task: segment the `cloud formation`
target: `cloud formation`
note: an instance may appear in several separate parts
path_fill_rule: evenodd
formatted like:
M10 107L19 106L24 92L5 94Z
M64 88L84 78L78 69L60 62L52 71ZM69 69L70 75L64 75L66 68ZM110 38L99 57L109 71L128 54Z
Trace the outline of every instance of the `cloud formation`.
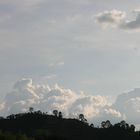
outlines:
M134 123L135 125L139 125L140 123L139 119L140 113L140 89L135 89L127 93L124 93L118 96L118 97L114 104L110 103L107 97L98 95L94 96L93 95L89 95L83 92L76 93L70 89L66 89L61 87L56 84L55 86L51 87L48 85L39 85L33 84L32 79L23 79L21 80L16 82L14 86L13 87L13 91L7 94L4 101L0 104L0 110L1 114L5 115L13 113L26 112L31 106L35 108L35 110L42 110L43 112L47 112L51 113L53 109L61 110L64 114L65 117L77 117L79 113L83 113L88 120L89 122L93 122L96 124L102 121L102 120L106 120L108 119L113 123L119 122L119 121L124 119L128 122L130 123Z
M137 15L135 19L133 20L124 21L120 26L121 29L123 29L131 31L140 31L140 11L136 10L135 11Z
M103 27L110 27L122 29L128 31L140 31L140 10L136 9L137 10L133 10L132 12L128 13L121 11L117 10L105 11L101 13L97 14L96 19L96 23L97 23ZM131 16L132 13L134 14L135 12L136 16L133 20L127 20L127 16L128 18L130 14Z
M112 108L110 103L107 98L108 97L102 96L96 96L88 95L82 92L78 93L75 92L69 89L65 89L57 85L51 87L48 85L37 85L33 84L32 79L23 79L15 83L13 91L7 94L7 95L4 102L2 103L0 108L2 113L5 115L8 114L28 111L29 107L31 106L38 110L39 109L45 112L51 111L55 109L60 110L64 113L66 117L77 117L79 113L83 113L88 120L93 121L95 117L96 118L105 116L108 117L110 116L110 118L113 117L120 119L121 119L121 115L119 112ZM108 119L106 118L104 117L104 119Z
M136 121L134 122L140 124L139 118L140 114L140 88L137 88L127 93L122 93L124 94L119 95L114 105L117 110L118 108L122 115L123 114L126 118L126 120L131 121L129 122Z
M105 11L101 13L99 13L96 17L96 22L103 26L104 27L110 26L113 27L119 26L117 25L120 24L125 17L126 16L125 12L120 11L116 10L112 10L110 11Z

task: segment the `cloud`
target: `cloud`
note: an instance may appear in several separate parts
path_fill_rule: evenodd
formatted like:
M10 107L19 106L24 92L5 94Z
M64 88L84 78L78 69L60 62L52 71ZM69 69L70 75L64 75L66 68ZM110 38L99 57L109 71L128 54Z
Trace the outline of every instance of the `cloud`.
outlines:
M132 31L140 31L140 11L136 10L133 11L137 14L137 15L135 19L133 20L124 21L119 27L122 29Z
M77 117L79 113L83 113L88 120L89 122L93 122L96 124L104 120L109 120L113 123L115 123L125 119L127 122L132 123L138 126L139 126L140 122L139 120L140 112L140 89L135 89L127 93L120 94L117 98L114 104L111 104L108 98L104 96L96 95L96 96L85 94L87 93L81 92L75 92L70 89L66 89L59 86L57 84L52 87L48 85L38 85L33 83L31 79L23 79L21 80L16 82L13 87L13 90L6 95L5 99L0 105L0 113L4 115L10 114L13 113L26 112L31 106L35 108L35 110L41 110L45 112L50 112L55 109L59 110L63 112L65 117Z
M113 10L109 11L105 11L101 13L97 14L96 18L96 22L104 27L109 27L107 26L115 27L119 25L117 24L120 24L125 17L126 15L126 13L121 11L116 10Z
M104 106L108 106L109 104L109 103L106 98L107 97L99 96L86 96L85 94L81 94L83 95L79 95L82 97L78 97L75 101L70 108L71 113L77 114L82 113L86 115L86 117L90 118L91 119L98 115L100 113L100 109L104 107Z
M28 111L29 107L33 107L37 110L39 109L45 112L47 112L51 111L55 109L60 110L65 114L65 117L77 117L79 113L83 113L88 120L92 122L93 122L94 118L98 118L100 116L101 118L108 119L107 117L109 116L117 118L121 120L121 115L119 112L112 108L110 102L109 102L107 97L103 96L99 96L87 95L88 94L82 92L78 93L75 92L70 89L66 89L61 87L57 85L51 87L48 85L37 85L33 84L32 79L23 79L21 80L16 82L13 88L13 92L8 93L5 99L1 105L0 109L1 114L7 115L6 114L22 112Z
M115 109L111 106L106 106L100 110L100 114L96 116L95 115L94 121L95 119L96 123L99 123L106 120L109 120L113 123L111 124L118 123L120 121L125 119L123 115L119 112L120 111Z
M121 113L111 108L107 109L104 109L105 113L109 115L115 115L117 117L121 117Z
M120 111L126 118L126 120L130 122L134 122L136 124L140 124L139 115L140 117L140 88L136 88L138 89L135 89L127 93L122 93L124 94L119 95L114 105L114 107Z
M96 15L96 23L97 23L103 27L104 28L110 27L121 29L127 31L138 31L136 32L140 31L140 10L138 9L133 10L132 12L128 13L121 11L117 10L105 11ZM134 19L128 20L127 21L127 17L128 17L132 14L136 14L136 17Z

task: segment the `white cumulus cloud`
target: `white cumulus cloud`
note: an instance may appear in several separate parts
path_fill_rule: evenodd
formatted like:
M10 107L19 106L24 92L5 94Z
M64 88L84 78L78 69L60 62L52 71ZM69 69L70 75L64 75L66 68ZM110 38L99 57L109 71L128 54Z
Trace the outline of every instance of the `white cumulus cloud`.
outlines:
M0 105L0 113L4 115L15 113L24 112L28 111L29 107L34 107L35 110L41 110L44 112L51 112L55 109L59 110L63 112L65 117L78 117L78 114L83 113L90 123L91 122L92 122L96 124L104 120L109 120L113 123L119 122L120 121L124 119L128 122L130 123L134 123L135 125L139 126L140 122L139 120L140 112L140 89L138 88L131 91L127 93L124 93L118 96L118 97L114 104L112 105L107 97L98 95L89 95L83 92L74 92L74 91L70 89L66 89L59 86L57 84L52 87L48 85L38 85L33 83L32 79L23 79L21 80L16 82L14 86L13 85L13 90L6 95L5 99Z
M73 91L70 89L66 89L61 87L57 85L51 87L48 85L37 85L33 84L32 79L23 79L21 80L16 82L15 84L12 92L8 93L5 99L1 105L1 114L3 113L4 115L12 113L15 113L28 111L29 107L33 107L37 110L41 110L45 112L47 112L51 111L55 109L62 111L65 115L65 117L77 117L79 113L83 113L88 120L92 121L99 116L103 116L101 117L103 118L105 114L111 114L111 116L117 118L115 117L121 118L121 114L111 107L111 105L107 97L98 95L99 96L87 95L86 93L82 92L77 93ZM107 119L107 117L103 119Z
M136 124L140 124L139 115L140 117L140 88L137 88L127 93L122 93L124 94L119 95L116 101L114 107L115 105L115 108L119 110L126 118L126 120L130 122L134 122Z

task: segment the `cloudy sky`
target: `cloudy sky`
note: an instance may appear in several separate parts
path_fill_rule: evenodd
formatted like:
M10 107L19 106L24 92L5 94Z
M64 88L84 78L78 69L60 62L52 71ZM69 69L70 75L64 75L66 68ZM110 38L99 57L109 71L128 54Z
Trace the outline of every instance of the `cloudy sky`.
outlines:
M41 84L49 85L53 87L56 83L65 89L69 89L76 92L72 97L76 103L78 97L74 97L80 95L88 101L96 100L100 103L100 98L111 101L110 98L119 102L120 102L120 94L127 92L140 87L140 50L139 46L140 42L140 0L113 0L31 0L0 0L0 80L0 101L2 101L8 93L13 93L15 95L15 91L13 92L13 87L17 81L23 83L21 87L16 86L16 93L27 93L24 91L18 89L23 87L28 91L28 86L33 87L38 84L43 85ZM136 94L133 96L124 97L128 95L128 94L123 95L124 100L132 107L136 107L137 115L140 115L139 94L136 89ZM102 106L108 105L105 100L104 103L100 106L102 111L100 112L110 112L120 117L127 117L119 112L112 107L103 108ZM33 99L38 99L42 106L46 99L42 101L40 96L36 95L39 91L34 91ZM99 108L92 111L97 113ZM84 96L81 95L81 91L84 91ZM6 102L11 102L6 97ZM83 105L84 101L78 101ZM4 104L3 102L0 107L3 108ZM91 105L89 113L94 105ZM77 106L79 103L71 104ZM33 79L33 84L31 84L31 79ZM20 101L24 101L23 96ZM8 95L11 99L12 94ZM13 102L18 100L12 99ZM104 99L105 95L108 99ZM90 98L85 96L90 95ZM69 108L64 107L64 110ZM24 103L19 102L23 105Z

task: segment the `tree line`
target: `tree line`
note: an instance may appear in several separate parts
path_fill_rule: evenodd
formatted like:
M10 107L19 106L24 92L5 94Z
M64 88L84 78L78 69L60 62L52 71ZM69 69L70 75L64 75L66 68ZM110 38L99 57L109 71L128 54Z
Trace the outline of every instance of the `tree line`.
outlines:
M90 124L85 117L84 114L80 114L75 118L66 118L64 117L62 112L57 110L53 110L51 114L48 114L48 112L42 112L41 110L35 111L33 107L30 107L28 112L15 114L8 115L7 117L0 117L0 140L39 140L60 139L82 139L80 140L89 139L100 140L104 138L110 140L114 139L115 140L117 139L138 140L140 139L140 131L135 131L135 125L131 124L129 124L124 120L121 121L115 124L112 124L109 120L103 121L101 122L100 127L95 127L93 123Z

